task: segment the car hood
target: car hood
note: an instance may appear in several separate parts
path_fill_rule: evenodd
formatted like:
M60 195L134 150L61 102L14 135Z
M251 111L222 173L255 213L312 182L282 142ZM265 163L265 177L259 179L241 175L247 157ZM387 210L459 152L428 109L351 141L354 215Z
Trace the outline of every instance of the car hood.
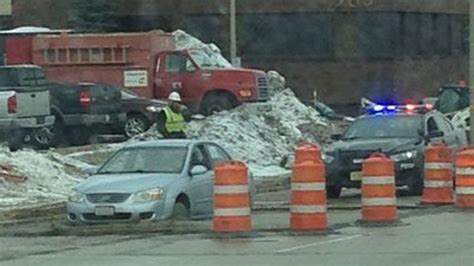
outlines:
M158 187L164 188L170 185L170 184L179 181L180 175L176 174L109 174L105 175L95 175L90 177L86 180L78 185L75 189L82 193L124 193L133 193Z
M384 153L393 154L393 153L405 151L410 149L414 149L420 144L420 140L415 138L411 139L395 138L385 138L383 139L367 139L345 140L336 142L330 145L326 151L329 153L334 153L340 151L349 151L372 150L379 150Z

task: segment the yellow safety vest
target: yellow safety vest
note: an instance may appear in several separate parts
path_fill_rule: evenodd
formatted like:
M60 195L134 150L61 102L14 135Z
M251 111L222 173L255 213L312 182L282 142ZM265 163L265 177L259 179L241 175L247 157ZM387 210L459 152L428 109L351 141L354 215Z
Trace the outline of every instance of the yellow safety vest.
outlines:
M181 113L176 113L168 106L164 108L164 110L166 117L166 121L165 126L166 130L170 133L183 132L186 128L186 123L184 117Z

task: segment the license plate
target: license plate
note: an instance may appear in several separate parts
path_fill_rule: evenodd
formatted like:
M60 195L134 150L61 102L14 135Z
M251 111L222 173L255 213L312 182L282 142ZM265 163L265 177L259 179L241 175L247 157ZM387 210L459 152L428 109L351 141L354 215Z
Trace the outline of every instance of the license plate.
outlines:
M353 181L361 181L362 179L363 174L361 173L363 172L360 171L356 172L352 172L350 175L350 180Z
M37 117L36 120L37 124L44 124L45 122L45 117Z
M114 215L114 208L112 207L96 207L95 210L95 215L98 216L110 216Z

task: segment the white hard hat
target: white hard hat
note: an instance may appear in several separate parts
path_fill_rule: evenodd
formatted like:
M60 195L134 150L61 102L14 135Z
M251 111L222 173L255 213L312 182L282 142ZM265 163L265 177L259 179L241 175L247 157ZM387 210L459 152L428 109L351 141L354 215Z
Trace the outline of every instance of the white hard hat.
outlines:
M181 98L180 94L177 92L171 92L169 95L168 99L175 102L180 102L182 101Z

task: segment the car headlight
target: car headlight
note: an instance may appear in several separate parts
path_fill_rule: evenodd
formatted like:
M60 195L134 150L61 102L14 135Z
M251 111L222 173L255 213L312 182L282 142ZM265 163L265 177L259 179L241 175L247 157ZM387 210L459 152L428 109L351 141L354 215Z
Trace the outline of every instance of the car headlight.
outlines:
M157 201L161 199L164 193L164 190L160 188L153 188L155 189L151 189L143 191L138 192L134 194L133 199L134 202L144 202Z
M155 106L148 106L144 109L146 109L146 111L154 113L159 112L163 109L162 108Z
M334 161L335 157L331 155L323 153L322 155L322 159L323 159L325 163L331 164Z
M79 203L84 202L85 196L84 194L76 191L73 191L68 198L69 203L70 202Z
M403 153L397 154L390 156L391 159L396 162L400 161L404 161L414 159L417 155L417 151L408 151Z

